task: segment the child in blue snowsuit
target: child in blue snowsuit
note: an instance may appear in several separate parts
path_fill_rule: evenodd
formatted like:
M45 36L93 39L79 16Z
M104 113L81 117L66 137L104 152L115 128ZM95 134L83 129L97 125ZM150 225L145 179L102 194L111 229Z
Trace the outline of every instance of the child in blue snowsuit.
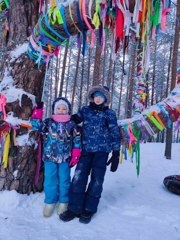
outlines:
M90 101L90 105L82 108L78 113L72 116L72 119L77 123L82 122L82 151L80 159L76 168L74 176L71 185L70 190L68 210L60 215L60 219L66 222L70 221L76 217L80 217L79 220L82 223L89 223L93 214L97 212L98 206L103 188L104 178L107 164L111 164L111 171L116 171L119 163L120 141L120 130L117 124L117 120L115 112L108 107L110 100L110 94L108 88L103 86L98 85L91 88L88 95ZM108 156L112 150L112 156L108 162ZM90 182L87 181L90 174Z
M45 206L43 212L44 217L48 217L51 216L55 207L56 203L60 203L57 211L58 215L67 210L67 206L69 201L70 173L70 168L76 164L79 159L80 155L80 135L77 131L77 126L74 121L70 120L71 107L69 101L65 98L60 97L55 100L52 106L52 117L46 119L42 122L42 108L39 109L35 107L34 111L32 115L32 121L33 130L37 130L41 132L43 137L43 158L45 170L44 175Z

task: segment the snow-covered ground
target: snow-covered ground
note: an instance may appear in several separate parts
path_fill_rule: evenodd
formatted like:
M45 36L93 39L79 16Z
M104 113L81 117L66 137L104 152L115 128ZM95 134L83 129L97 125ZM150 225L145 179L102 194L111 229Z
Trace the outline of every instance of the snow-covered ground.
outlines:
M45 219L42 215L44 193L31 194L30 196L18 194L16 191L4 191L0 192L0 240L88 240L180 240L180 196L171 193L166 190L163 185L163 181L164 177L169 175L180 174L180 144L173 144L172 155L172 160L166 160L164 157L164 151L165 145L161 143L149 143L141 145L141 169L139 178L136 175L135 162L133 163L129 160L124 160L122 165L120 165L118 171L113 173L107 170L102 197L99 207L98 213L95 215L90 223L86 225L81 223L76 219L67 223L60 221L55 211L52 217Z

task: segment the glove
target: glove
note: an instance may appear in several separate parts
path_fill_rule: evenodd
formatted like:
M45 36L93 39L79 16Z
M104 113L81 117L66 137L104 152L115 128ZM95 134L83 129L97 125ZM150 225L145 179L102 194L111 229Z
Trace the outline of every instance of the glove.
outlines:
M106 165L108 166L110 163L111 165L110 171L115 172L117 170L119 162L119 158L120 154L119 151L113 151L111 158L109 159Z
M81 150L79 148L75 148L73 149L72 150L72 155L69 165L69 167L71 167L75 166L78 162L81 155Z
M43 117L43 109L44 103L42 102L38 102L40 103L36 103L38 104L34 107L33 112L31 117L35 119L42 119Z

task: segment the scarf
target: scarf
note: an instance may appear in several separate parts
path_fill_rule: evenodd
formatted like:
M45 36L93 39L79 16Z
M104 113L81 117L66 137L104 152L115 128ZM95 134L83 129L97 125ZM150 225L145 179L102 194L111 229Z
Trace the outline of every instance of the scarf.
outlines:
M70 115L66 114L67 115L60 115L54 114L53 116L52 114L52 119L57 122L66 122L70 121Z

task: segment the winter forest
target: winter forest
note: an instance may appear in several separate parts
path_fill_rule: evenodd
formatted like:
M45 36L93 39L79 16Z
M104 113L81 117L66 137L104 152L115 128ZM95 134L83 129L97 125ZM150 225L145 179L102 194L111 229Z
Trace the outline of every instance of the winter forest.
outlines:
M142 143L153 143L155 147L162 143L164 158L171 160L173 153L172 145L180 143L180 48L179 44L180 22L180 0L171 0L86 0L25 0L0 0L0 155L1 159L0 170L0 191L13 190L21 194L29 194L43 191L44 168L43 163L38 158L40 136L37 132L33 131L30 120L34 106L39 102L44 102L44 118L50 117L52 113L52 104L55 99L60 96L68 98L71 104L73 114L83 106L88 105L87 93L91 87L100 84L109 88L111 95L111 101L110 106L116 113L121 131L122 138L120 156L120 164L127 158L133 162L135 170L137 176L141 175L141 159L140 155Z

